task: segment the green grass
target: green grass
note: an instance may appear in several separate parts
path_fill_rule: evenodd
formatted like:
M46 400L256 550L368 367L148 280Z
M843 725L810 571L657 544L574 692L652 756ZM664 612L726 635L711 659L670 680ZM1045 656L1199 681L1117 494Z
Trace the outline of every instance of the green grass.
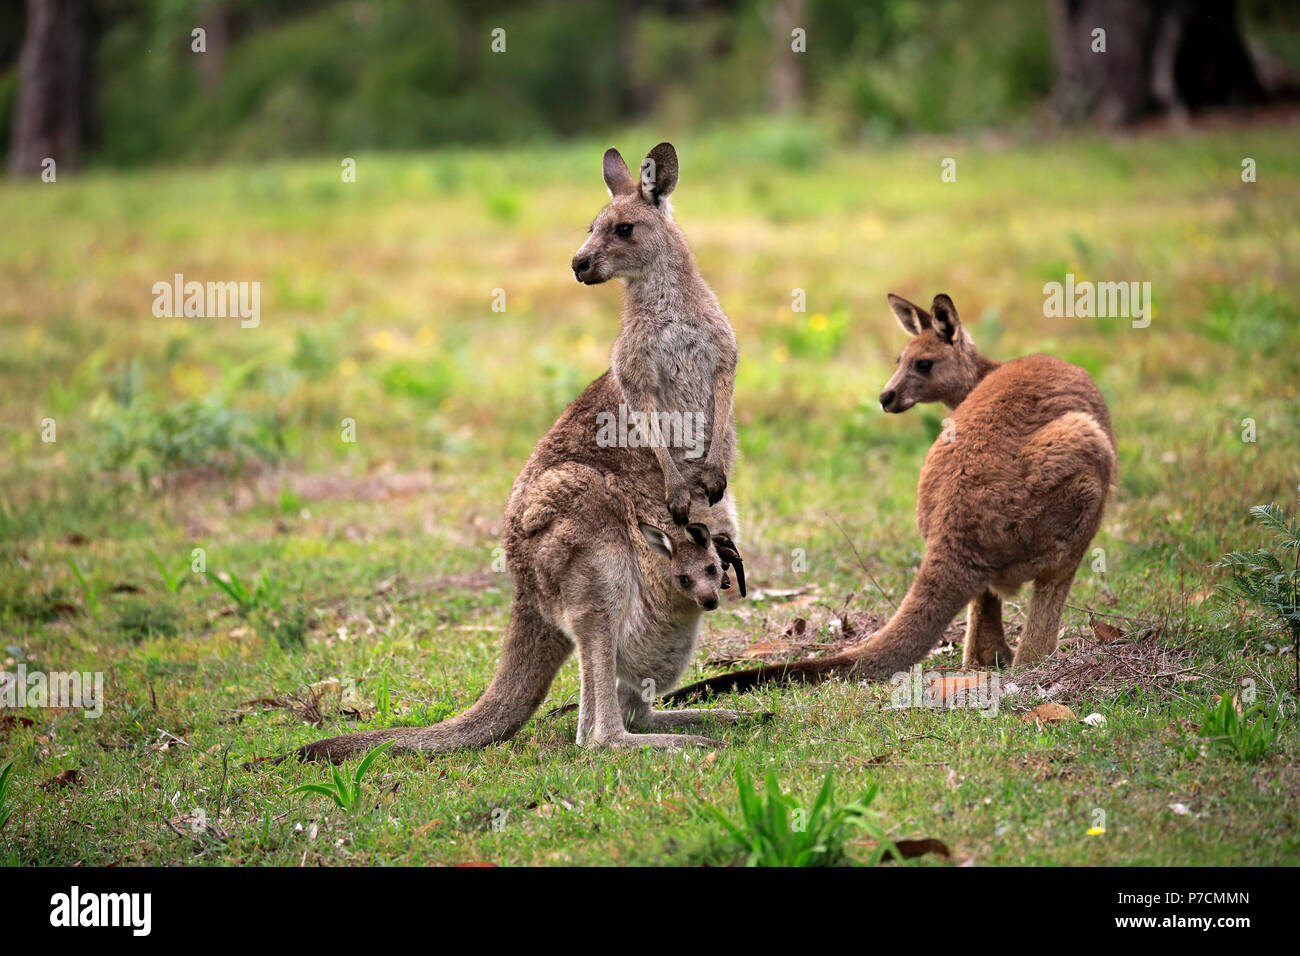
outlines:
M1082 568L1065 625L1087 629L1085 608L1160 622L1162 644L1191 651L1180 680L1117 692L1077 689L1064 702L1106 724L1024 722L1010 703L992 720L967 710L890 709L888 686L767 689L731 702L775 718L716 729L717 751L592 753L575 747L576 714L550 712L577 699L577 666L567 664L535 719L508 744L431 760L383 755L370 766L359 813L290 791L324 779L318 766L242 764L336 732L438 719L470 705L491 677L512 588L497 551L507 490L530 450L567 402L604 367L618 324L620 289L577 287L566 268L602 198L598 142L525 150L358 157L358 183L341 184L337 159L111 175L0 187L7 218L27 226L0 234L0 615L4 670L104 672L104 716L36 708L0 713L0 759L14 759L1 838L13 863L743 863L705 803L737 819L736 771L812 800L830 770L837 795L871 792L883 839L935 838L976 863L1294 863L1300 788L1288 642L1260 616L1211 617L1219 556L1264 544L1249 507L1292 500L1300 441L1300 156L1289 128L1254 127L1110 140L1083 136L1051 142L916 141L876 150L819 145L792 162L760 149L764 130L744 126L676 142L683 164L675 211L735 326L742 351L736 398L741 453L730 483L740 508L747 574L756 588L817 588L796 600L730 601L706 619L694 677L709 656L772 637L814 603L888 614L836 522L895 600L914 575L922 546L913 523L916 474L943 415L939 408L885 417L874 401L904 341L883 300L890 290L918 301L948 291L982 349L998 359L1045 350L1089 368L1110 403L1120 448L1120 484L1099 537L1106 573ZM1156 305L1152 325L1042 317L1042 284L1071 271L1080 279L1151 281ZM262 282L262 321L153 318L151 286L178 271L193 279ZM1283 707L1273 744L1257 762L1224 747L1189 747L1182 729L1249 682L1267 709ZM637 130L617 140L631 158L663 136ZM1259 182L1240 183L1241 157L1257 159ZM957 668L961 652L943 647L929 664ZM957 158L958 182L941 184L939 161ZM1019 602L1006 608L1012 636L1024 619ZM81 785L41 786L73 768ZM849 840L847 855L866 863L873 850ZM315 700L319 714L267 701ZM807 313L791 312L793 289L805 290ZM54 419L58 441L42 442L43 420ZM491 311L495 289L506 290L506 312Z

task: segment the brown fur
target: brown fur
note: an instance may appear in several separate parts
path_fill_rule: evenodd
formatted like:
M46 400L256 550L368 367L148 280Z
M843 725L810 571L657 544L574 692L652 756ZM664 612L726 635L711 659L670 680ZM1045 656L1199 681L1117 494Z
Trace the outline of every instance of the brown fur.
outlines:
M737 689L768 681L818 681L832 674L877 679L887 678L924 658L961 607L969 605L964 664L991 667L1012 657L1002 632L1000 599L1028 581L1035 585L1028 618L1013 660L1016 667L1034 663L1054 651L1062 611L1072 580L1099 526L1116 472L1115 439L1103 397L1084 370L1048 355L1034 355L1000 364L981 356L963 330L950 298L940 295L929 312L893 295L890 306L912 339L900 357L898 369L880 396L885 411L900 412L920 402L941 401L953 409L951 419L927 455L918 484L917 522L927 548L917 577L894 617L864 645L833 657L723 675L674 692L672 700L703 691Z
M721 499L734 458L735 436L732 409L737 350L734 332L715 295L699 273L688 243L673 219L669 199L678 181L678 161L674 146L665 142L654 147L643 161L639 186L616 149L608 149L603 157L603 177L611 199L591 223L589 237L572 258L571 267L579 283L598 284L618 277L626 284L621 330L611 352L611 372L629 408L654 420L659 413L689 417L702 423L706 447L691 452L657 440L653 449L661 470L666 506L677 524L687 524L694 492L709 506Z
M690 726L705 720L734 721L739 715L729 711L653 710L649 704L681 677L694 651L701 613L716 607L731 567L743 592L734 503L724 487L734 451L730 382L735 363L735 340L725 316L696 270L689 249L667 212L666 197L676 179L676 158L663 143L650 154L661 159L658 191L638 193L618 153L605 154L606 180L621 170L628 178L597 222L634 216L644 228L636 243L617 242L598 253L602 279L621 274L628 279L628 301L612 370L597 378L566 410L539 443L513 485L505 512L504 548L515 591L508 633L494 678L482 697L464 713L431 727L380 730L320 740L297 751L300 758L336 761L391 740L394 752L443 753L466 747L479 747L514 736L538 708L563 662L576 648L581 675L577 742L582 745L675 747L712 742L694 735L628 732L625 725L652 732ZM621 403L644 409L648 401L656 410L703 411L709 415L709 452L688 471L706 492L689 524L690 496L677 465L659 448L614 446L601 441L600 415L617 415Z

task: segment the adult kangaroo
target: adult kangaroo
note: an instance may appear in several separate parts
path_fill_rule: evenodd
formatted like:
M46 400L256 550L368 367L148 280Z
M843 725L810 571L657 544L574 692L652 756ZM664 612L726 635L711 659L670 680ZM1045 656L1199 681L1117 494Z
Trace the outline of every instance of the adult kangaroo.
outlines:
M688 522L693 490L701 491L709 506L717 503L724 493L736 450L732 408L737 345L732 328L716 297L699 272L689 246L674 220L669 199L678 182L679 162L673 145L664 141L653 148L643 160L638 184L619 152L611 147L603 156L602 175L611 200L590 224L590 236L573 256L571 266L577 281L591 285L621 277L626 284L621 328L611 354L611 372L626 400L620 414L635 421L638 441L650 443L664 476L666 506L678 525Z
M742 714L719 710L653 710L650 702L677 682L693 657L701 614L716 607L733 571L742 596L745 588L735 509L725 481L734 454L730 383L735 364L735 338L669 213L665 198L676 181L676 156L669 144L656 147L658 178L647 177L645 191L628 192L631 177L616 150L605 153L604 173L614 198L599 216L573 270L586 283L622 276L628 287L623 333L614 348L614 371L602 374L570 405L535 448L512 488L505 512L504 547L515 593L508 632L494 679L479 700L462 714L431 727L384 729L328 738L299 749L299 757L336 761L393 739L393 752L443 753L508 739L518 732L541 704L562 664L576 648L581 677L577 743L589 747L642 746L669 748L712 743L705 737L661 732L713 720L732 723ZM705 492L692 522L690 491L668 452L675 438L704 457L696 477ZM616 427L628 421L628 404L635 410L689 414L698 430L651 429L649 421L634 418L631 436Z
M889 295L891 310L912 339L899 357L897 370L879 397L884 412L901 413L919 403L940 401L953 411L949 422L928 453L918 483L917 522L927 548L916 578L893 618L867 642L835 656L720 675L675 691L668 699L684 699L698 693L743 688L771 681L818 681L833 675L883 680L924 658L961 607L968 606L963 664L983 667L1012 662L1017 667L1034 663L1054 651L1063 608L1074 577L1100 524L1116 473L1116 446L1108 411L1101 394L1084 370L1054 357L1037 354L1000 364L981 355L964 329L951 298L940 293L928 312L901 297ZM1000 601L1028 581L1034 588L1026 623L1013 658L1003 633Z

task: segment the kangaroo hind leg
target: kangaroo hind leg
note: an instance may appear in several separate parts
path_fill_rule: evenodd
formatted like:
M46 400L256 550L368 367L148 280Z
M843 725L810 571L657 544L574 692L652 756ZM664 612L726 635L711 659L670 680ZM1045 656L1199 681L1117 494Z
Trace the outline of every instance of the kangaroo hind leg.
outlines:
M1014 667L1018 669L1035 664L1051 654L1056 648L1060 623L1065 603L1075 575L1072 571L1063 577L1037 579L1034 583L1027 619L1014 655Z
M963 654L963 665L969 667L997 667L1011 663L1013 655L1004 635L1001 599L990 589L985 589L983 593L972 601L968 606L966 635Z

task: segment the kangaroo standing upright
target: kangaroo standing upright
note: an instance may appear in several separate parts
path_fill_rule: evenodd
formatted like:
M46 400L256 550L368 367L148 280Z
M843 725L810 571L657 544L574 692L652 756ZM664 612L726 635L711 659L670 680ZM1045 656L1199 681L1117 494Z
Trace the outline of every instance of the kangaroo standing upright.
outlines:
M611 200L591 224L589 238L572 257L572 268L577 281L591 285L622 277L626 285L621 331L611 351L611 373L625 397L629 412L645 423L643 437L653 448L664 477L666 506L678 525L688 522L693 486L700 488L711 506L722 498L734 457L735 441L732 408L737 345L732 328L716 297L699 273L689 246L673 219L669 199L678 181L678 160L674 147L665 141L652 149L643 160L639 185L616 148L605 151L602 174ZM707 455L701 446L708 436Z
M927 548L916 578L892 619L863 645L832 657L723 674L672 693L670 699L776 681L816 681L834 673L881 680L923 659L962 607L968 605L964 664L985 667L1013 661L1002 627L1001 600L1029 581L1034 587L1028 615L1013 662L1017 667L1037 662L1055 649L1062 612L1072 581L1100 524L1116 471L1116 447L1106 403L1085 370L1050 356L1033 355L1002 364L981 356L963 327L950 297L940 294L929 312L897 296L889 296L892 311L912 338L879 399L885 412L900 413L921 402L942 402L952 410L951 419L927 455L918 484L917 522Z
M694 653L701 614L716 607L733 569L742 595L745 589L735 510L725 482L735 449L731 423L731 382L736 359L734 335L669 214L665 199L676 180L676 156L669 144L654 149L658 171L641 194L629 193L630 175L615 150L605 153L605 177L616 197L594 222L591 236L572 265L580 280L594 283L619 275L629 282L623 332L614 350L614 368L591 383L539 442L513 485L505 512L504 550L515 590L508 632L493 681L478 701L462 714L431 727L385 729L334 737L302 747L299 757L337 761L392 739L395 752L443 753L512 738L539 707L562 664L576 648L581 678L577 743L593 747L648 745L661 748L713 743L703 736L629 732L626 727L659 732L709 721L733 722L743 715L724 710L653 710L650 703L680 678ZM610 422L621 420L629 405L648 414L699 413L713 436L701 469L692 473L708 497L696 522L689 522L690 488L664 442L651 443L648 430L635 441L611 440ZM700 435L677 429L687 450L700 449Z

